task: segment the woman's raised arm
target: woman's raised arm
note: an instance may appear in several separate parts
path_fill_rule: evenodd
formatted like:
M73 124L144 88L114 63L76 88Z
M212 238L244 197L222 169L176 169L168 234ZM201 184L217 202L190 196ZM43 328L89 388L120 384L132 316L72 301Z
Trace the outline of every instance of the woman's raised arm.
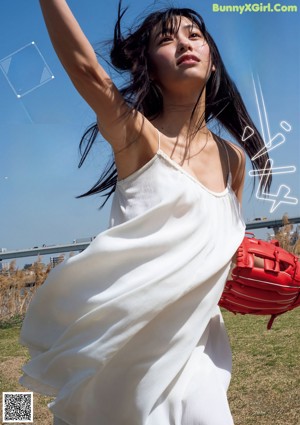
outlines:
M115 151L123 149L134 139L141 130L143 119L140 113L134 113L128 114L128 107L120 93L106 72L98 62L96 55L90 43L84 34L75 18L65 0L40 0L40 3L46 25L54 48L61 62L77 90L96 113L102 134L112 145Z

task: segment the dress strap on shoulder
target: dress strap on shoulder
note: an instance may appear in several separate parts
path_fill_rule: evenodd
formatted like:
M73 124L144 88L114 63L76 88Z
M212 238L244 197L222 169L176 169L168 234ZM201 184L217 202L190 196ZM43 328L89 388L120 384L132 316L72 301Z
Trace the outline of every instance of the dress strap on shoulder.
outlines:
M157 151L160 151L161 138L161 134L159 130L157 128L158 138L158 147Z

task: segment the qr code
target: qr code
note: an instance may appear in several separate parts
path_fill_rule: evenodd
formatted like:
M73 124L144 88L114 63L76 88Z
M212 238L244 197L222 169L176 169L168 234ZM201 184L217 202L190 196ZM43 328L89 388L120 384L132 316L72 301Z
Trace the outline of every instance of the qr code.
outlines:
M33 422L33 392L3 392L3 422L7 423L26 422Z

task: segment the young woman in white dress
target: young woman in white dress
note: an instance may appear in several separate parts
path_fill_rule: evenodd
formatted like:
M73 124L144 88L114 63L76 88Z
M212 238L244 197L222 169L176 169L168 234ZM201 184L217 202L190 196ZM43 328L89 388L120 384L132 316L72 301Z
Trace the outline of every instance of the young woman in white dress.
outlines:
M121 32L122 11L120 5L111 54L112 65L130 75L127 87L119 90L99 63L93 49L80 28L65 0L40 0L44 17L54 48L75 87L95 112L98 123L89 129L82 140L83 162L98 132L112 145L114 159L96 185L86 194L103 193L108 197L113 194L110 227L96 238L86 250L54 269L31 302L22 327L20 341L29 348L31 359L23 368L22 385L35 391L56 397L49 405L56 425L232 425L233 421L228 404L226 393L230 380L231 352L218 303L236 251L243 238L245 227L241 211L242 194L245 175L245 151L250 158L264 145L258 132L244 142L242 135L246 126L256 129L234 84L227 73L217 48L200 15L193 10L172 8L152 13L134 30L125 36ZM207 123L213 119L231 133L240 146L224 140L209 130ZM268 157L257 158L252 167L261 169ZM265 181L267 189L271 181Z

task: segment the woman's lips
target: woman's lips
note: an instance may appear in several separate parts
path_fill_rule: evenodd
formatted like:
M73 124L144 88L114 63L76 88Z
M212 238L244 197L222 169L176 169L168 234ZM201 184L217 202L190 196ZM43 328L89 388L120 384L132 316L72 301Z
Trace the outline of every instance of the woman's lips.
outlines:
M178 65L180 65L182 63L190 63L199 62L199 60L196 56L192 55L184 55L178 59L177 64Z

